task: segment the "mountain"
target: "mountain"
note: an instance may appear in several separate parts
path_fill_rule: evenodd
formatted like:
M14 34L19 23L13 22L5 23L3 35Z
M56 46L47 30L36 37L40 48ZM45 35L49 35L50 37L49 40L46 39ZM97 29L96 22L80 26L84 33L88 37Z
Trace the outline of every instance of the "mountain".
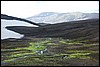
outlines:
M52 24L64 22L74 21L81 20L92 19L99 18L99 14L97 13L86 13L76 12L68 13L64 13L50 12L45 12L38 14L34 16L26 18L29 20L37 23L47 23Z
M1 14L1 39L13 38L17 38L18 39L23 37L25 35L21 34L20 34L16 32L6 29L5 27L10 26L25 26L38 27L39 24L37 24L25 19L15 17L6 15L5 14Z
M6 27L7 29L17 32L21 34L24 34L26 38L27 37L44 37L42 38L47 37L54 37L52 38L57 37L59 37L71 39L87 39L95 41L99 41L99 19L90 19L86 20L74 21L71 21L67 23L66 22L64 23L53 24L47 25L40 27L34 27L36 28L32 27L18 26Z

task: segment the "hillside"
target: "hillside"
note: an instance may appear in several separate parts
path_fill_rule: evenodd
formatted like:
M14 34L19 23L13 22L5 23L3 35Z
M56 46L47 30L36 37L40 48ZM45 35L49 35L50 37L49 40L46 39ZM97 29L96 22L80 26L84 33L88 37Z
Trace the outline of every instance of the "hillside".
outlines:
M67 23L67 22L56 24L50 24L39 27L31 27L19 26L7 27L7 29L15 31L25 35L26 36L20 39L12 38L1 40L1 66L99 66L99 19L91 19L89 20L80 21L70 22Z
M54 37L52 38L57 37L61 37L71 39L89 39L93 41L99 41L99 19L90 19L88 20L74 21L65 23L64 21L64 23L60 23L56 24L47 25L40 27L35 28L33 27L18 26L5 27L8 28L6 29L12 30L19 33L24 34L27 38L27 36L38 37Z

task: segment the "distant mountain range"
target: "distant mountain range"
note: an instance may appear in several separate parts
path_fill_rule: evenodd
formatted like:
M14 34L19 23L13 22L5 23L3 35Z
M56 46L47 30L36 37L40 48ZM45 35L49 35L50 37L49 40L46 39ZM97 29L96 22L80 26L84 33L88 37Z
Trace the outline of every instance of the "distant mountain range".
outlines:
M30 17L26 18L29 20L37 23L46 23L53 24L63 22L75 21L80 20L93 19L99 18L99 13L86 13L76 12L68 13L64 13L50 12L45 12L41 13L37 15Z

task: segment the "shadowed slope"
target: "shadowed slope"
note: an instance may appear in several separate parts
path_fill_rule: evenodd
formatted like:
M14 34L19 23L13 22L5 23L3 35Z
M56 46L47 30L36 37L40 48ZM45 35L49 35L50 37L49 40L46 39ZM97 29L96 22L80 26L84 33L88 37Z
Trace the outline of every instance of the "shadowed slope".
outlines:
M19 33L24 34L26 36L41 37L61 37L71 39L81 38L84 39L90 39L96 41L100 40L99 39L99 19L88 19L90 20L85 20L77 21L61 23L49 25L44 25L46 26L36 28L32 27L18 26L7 27L7 29L12 30Z

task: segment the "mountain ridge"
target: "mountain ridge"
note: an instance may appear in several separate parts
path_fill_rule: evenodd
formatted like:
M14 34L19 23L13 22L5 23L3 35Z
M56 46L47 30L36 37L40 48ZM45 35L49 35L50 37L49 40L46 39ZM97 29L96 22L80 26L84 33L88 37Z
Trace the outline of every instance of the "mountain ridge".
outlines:
M76 12L68 13L64 13L50 12L44 12L39 14L38 14L34 16L26 18L27 19L37 23L47 23L52 24L64 22L74 21L81 20L92 19L99 18L99 13L86 13Z

